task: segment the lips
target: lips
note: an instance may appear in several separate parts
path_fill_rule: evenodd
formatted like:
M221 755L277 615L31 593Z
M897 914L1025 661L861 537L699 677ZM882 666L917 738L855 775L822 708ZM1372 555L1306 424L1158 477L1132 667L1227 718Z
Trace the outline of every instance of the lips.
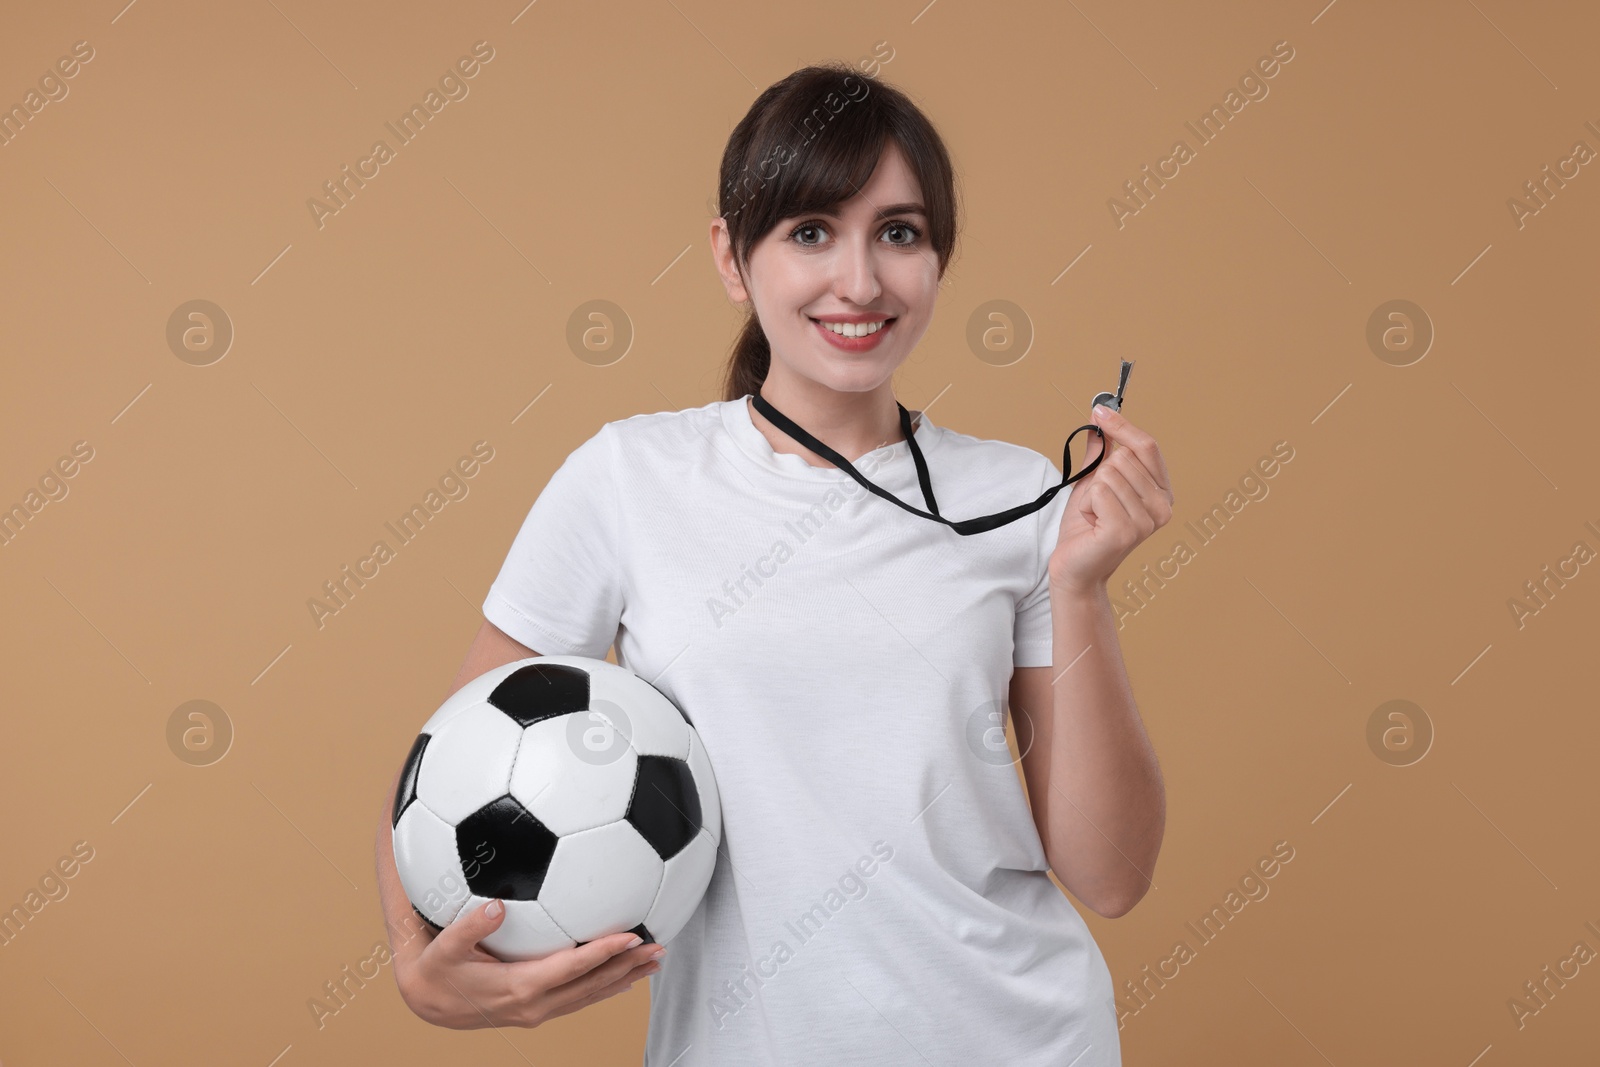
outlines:
M845 336L830 329L824 324L824 320L812 319L815 329L833 346L848 352L864 352L876 347L898 319L891 317L884 319L864 318L868 322L882 322L882 326L872 333L861 336ZM844 322L849 318L840 317Z

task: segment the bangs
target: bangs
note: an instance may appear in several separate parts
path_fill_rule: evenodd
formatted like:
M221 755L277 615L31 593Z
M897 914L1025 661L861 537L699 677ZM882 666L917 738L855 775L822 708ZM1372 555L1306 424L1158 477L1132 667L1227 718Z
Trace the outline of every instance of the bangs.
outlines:
M857 194L870 179L888 142L888 134L869 112L870 92L859 102L832 90L813 103L794 98L762 133L759 143L752 144L751 161L731 191L729 211L748 214L747 223L762 234L785 217L835 208ZM832 113L822 99L845 101L838 113Z

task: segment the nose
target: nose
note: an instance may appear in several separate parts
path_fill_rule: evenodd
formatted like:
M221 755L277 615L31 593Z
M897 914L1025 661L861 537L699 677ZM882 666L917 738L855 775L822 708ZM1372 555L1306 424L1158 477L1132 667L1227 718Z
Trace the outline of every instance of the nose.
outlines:
M848 239L841 239L837 245L838 251L834 259L834 296L859 306L869 306L881 294L882 288L876 277L876 265L871 235L852 234Z

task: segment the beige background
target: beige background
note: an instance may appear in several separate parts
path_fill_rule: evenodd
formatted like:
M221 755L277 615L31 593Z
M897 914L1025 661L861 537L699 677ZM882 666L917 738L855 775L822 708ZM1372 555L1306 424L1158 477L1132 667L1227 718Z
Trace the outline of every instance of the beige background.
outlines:
M386 970L319 1029L307 1003L381 939L371 844L382 796L416 729L441 699L480 620L478 606L529 504L564 456L608 419L711 402L737 318L711 268L706 236L725 137L760 90L805 62L891 54L878 75L912 93L945 134L962 176L967 229L935 322L896 380L897 397L945 426L1054 453L1124 358L1137 359L1126 413L1160 440L1177 487L1176 519L1131 555L1114 586L1154 563L1279 440L1295 458L1123 628L1123 651L1168 784L1169 820L1154 889L1129 916L1108 922L1083 909L1120 986L1158 963L1278 840L1296 855L1217 938L1123 1021L1126 1063L1545 1065L1593 1062L1600 964L1588 964L1519 1029L1507 1002L1583 942L1600 952L1600 866L1594 851L1596 570L1588 564L1519 629L1507 602L1582 542L1600 551L1593 330L1600 164L1590 163L1519 229L1506 203L1581 140L1600 150L1596 20L1573 4L1448 3L984 4L490 3L326 6L293 0L232 4L14 4L0 36L0 103L17 102L80 39L95 55L0 153L6 379L0 395L0 506L18 504L79 440L94 455L0 552L6 623L0 905L9 910L80 840L94 856L0 953L0 1064L267 1064L640 1062L647 986L534 1031L446 1032L410 1015ZM319 230L306 204L481 39L495 50L469 88ZM306 605L481 439L495 455L423 534L319 629ZM1283 39L1295 57L1139 214L1116 226L1106 203ZM1437 335L1421 361L1393 367L1367 346L1368 317L1395 298L1420 305ZM1035 337L1025 359L997 367L967 347L968 318L997 298L1023 308ZM168 318L195 298L218 304L235 332L223 359L195 367L167 346ZM168 720L191 699L217 704L235 734L223 760L192 767L168 748ZM1368 718L1395 698L1418 704L1435 734L1422 760L1396 767L1368 746ZM624 359L568 349L568 317L595 298L617 303L635 334Z

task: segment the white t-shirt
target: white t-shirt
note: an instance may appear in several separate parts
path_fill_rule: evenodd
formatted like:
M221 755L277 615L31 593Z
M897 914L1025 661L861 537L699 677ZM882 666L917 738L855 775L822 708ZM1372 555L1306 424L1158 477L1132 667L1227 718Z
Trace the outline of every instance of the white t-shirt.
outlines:
M998 529L965 536L869 493L843 471L772 450L742 399L612 421L572 452L533 504L482 607L487 619L538 653L603 657L615 640L619 663L656 685L687 715L705 746L721 793L723 838L707 893L653 976L645 1067L793 1065L1002 1064L1013 1067L1120 1066L1113 984L1103 957L1077 910L1049 878L1041 840L1004 738L1002 712L1014 666L1050 666L1052 650L1047 568L1071 485L1039 511ZM1062 477L1055 461L1027 447L960 434L922 419L916 431L941 515L957 521L1028 503ZM926 510L906 441L864 454L856 469L909 504Z

